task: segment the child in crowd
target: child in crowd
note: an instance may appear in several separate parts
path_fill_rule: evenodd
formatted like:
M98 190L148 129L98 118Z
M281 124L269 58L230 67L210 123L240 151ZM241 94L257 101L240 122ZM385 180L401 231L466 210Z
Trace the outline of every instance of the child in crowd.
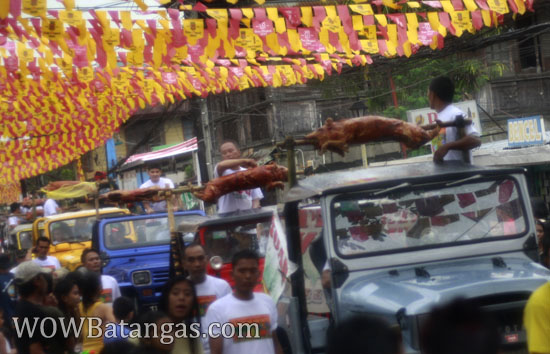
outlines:
M200 328L200 319L197 317L199 313L198 308L198 303L195 290L192 281L183 276L179 276L169 280L165 285L163 289L159 305L159 309L167 314L174 324L180 323L184 323L188 331L188 335L190 335L190 329L192 325L197 328ZM183 354L203 354L202 341L198 338L179 338L175 338L174 349L174 353Z
M134 319L134 306L132 300L126 297L120 297L114 300L113 307L113 312L116 320L115 327L115 331L114 335L108 331L105 334L103 340L105 344L111 343L123 340L123 341L127 341L128 337L130 333L129 323ZM125 326L122 330L121 324L120 325L124 320Z

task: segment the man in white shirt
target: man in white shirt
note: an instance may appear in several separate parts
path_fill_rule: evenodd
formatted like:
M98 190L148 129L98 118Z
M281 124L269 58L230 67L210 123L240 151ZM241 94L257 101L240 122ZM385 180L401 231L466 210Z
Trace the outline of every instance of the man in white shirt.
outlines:
M210 338L210 346L211 354L240 354L244 353L283 354L276 335L277 323L277 312L276 307L271 297L263 293L254 293L253 290L259 280L260 275L259 266L259 257L253 250L245 249L235 254L232 261L232 274L235 284L234 292L212 303L207 311L207 321L210 325L210 330L212 334ZM231 338L225 338L221 336L221 326L227 323L232 323L235 327L235 335Z
M10 229L10 230L14 228L20 224L21 222L21 217L20 219L21 213L21 207L19 203L15 202L10 205L10 215L8 219L8 225Z
M42 236L37 239L36 250L36 257L33 261L42 267L51 269L53 271L57 269L62 268L57 258L53 256L49 256L48 254L50 246L50 240L46 237Z
M45 201L43 209L44 211L44 216L56 215L62 212L62 210L56 202L55 200L50 198Z
M118 283L116 279L111 276L102 274L101 277L102 286L101 299L102 302L112 305L115 299L121 296L120 288ZM83 251L81 256L81 260L82 264L88 271L95 272L99 274L101 273L101 262L98 251L88 248Z
M151 187L168 188L174 188L174 184L171 180L167 178L161 177L162 171L159 165L155 164L151 164L147 166L147 171L150 179L144 183L138 188L142 189ZM166 201L163 200L158 202L150 202L144 201L143 203L146 213L149 214L162 212L166 212L167 208ZM175 204L179 205L178 200L172 195Z
M258 166L254 160L241 158L241 152L238 147L236 142L230 141L224 141L220 147L220 152L222 156L222 161L215 166L214 171L214 178L228 175L251 168ZM260 207L260 201L263 197L260 187L255 189L237 191L224 195L218 199L218 213L226 213L241 210L245 210Z
M434 153L433 158L435 162L452 161L460 161L472 163L473 162L471 150L481 145L480 135L474 123L465 126L465 136L461 138L458 137L458 127L446 127L443 139L443 143ZM452 104L455 91L454 85L451 79L447 77L440 76L431 81L428 92L428 99L430 103L430 108L434 109L438 114L438 123L445 123L454 122L458 116L466 117L465 113ZM466 161L464 157L465 152L469 154L469 161Z
M195 289L199 306L199 314L201 318L201 329L202 333L207 333L207 329L208 323L206 323L205 316L211 303L231 293L231 287L225 280L215 277L206 274L207 262L207 257L203 247L199 244L192 244L185 249L183 262L184 268L190 273L189 277L195 285ZM209 343L208 338L202 337L203 345L203 349L205 354L209 353Z

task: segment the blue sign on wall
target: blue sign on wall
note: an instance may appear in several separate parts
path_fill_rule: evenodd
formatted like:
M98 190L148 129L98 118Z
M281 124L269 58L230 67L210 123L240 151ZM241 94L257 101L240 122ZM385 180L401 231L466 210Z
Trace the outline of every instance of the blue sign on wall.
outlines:
M542 116L533 116L531 117L521 118L508 120L508 145L511 147L520 147L536 145L544 145L545 134L544 121Z

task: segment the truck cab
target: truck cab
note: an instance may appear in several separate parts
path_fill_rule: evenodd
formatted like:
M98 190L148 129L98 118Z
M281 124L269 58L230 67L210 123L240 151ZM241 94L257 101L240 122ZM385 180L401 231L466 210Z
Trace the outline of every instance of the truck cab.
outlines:
M33 245L36 245L37 237L44 236L51 240L49 255L56 257L60 261L61 266L73 271L81 265L81 256L83 249L91 247L92 232L92 228L96 219L96 209L73 212L69 212L36 219L33 224ZM109 216L124 215L130 214L130 210L115 208L103 208L98 211L100 218ZM42 228L43 232L39 232Z
M234 282L231 276L232 266L231 262L234 254L244 249L254 249L260 256L260 273L263 273L265 251L269 234L273 213L276 208L270 207L238 211L232 213L220 214L211 218L200 225L197 235L198 241L203 247L209 259L207 267L207 273L214 276L217 276L225 280L233 287ZM263 287L260 280L255 290L263 293Z
M486 168L456 163L434 164L426 163L336 172L312 176L300 181L288 192L285 213L289 248L296 248L306 233L296 216L301 206L314 202L321 207L322 235L331 275L331 314L336 324L352 316L364 314L383 318L401 329L404 347L407 353L420 353L419 330L425 317L435 305L441 305L460 297L476 303L495 317L499 325L505 352L526 349L526 338L522 321L524 307L531 293L550 279L550 271L538 263L534 220L523 168ZM289 313L300 313L289 330L294 353L305 353L323 349L329 319L312 321L304 307L303 274L299 269L293 276L293 294Z
M126 215L102 219L95 224L92 240L92 248L99 250L102 263L102 273L114 277L117 281L123 295L134 299L136 308L146 308L155 309L158 303L163 285L170 278L170 230L167 213L159 213L147 215ZM185 224L192 224L197 225L207 219L203 211L194 210L192 211L177 211L174 215L176 225ZM191 242L195 234L191 234Z

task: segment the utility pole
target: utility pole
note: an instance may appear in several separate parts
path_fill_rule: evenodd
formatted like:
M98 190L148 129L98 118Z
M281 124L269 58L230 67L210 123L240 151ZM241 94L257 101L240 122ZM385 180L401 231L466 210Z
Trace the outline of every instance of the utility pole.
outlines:
M212 147L212 140L211 135L209 118L207 100L205 99L200 99L201 123L203 134L205 150L206 160L208 175L208 180L212 179L213 175Z

